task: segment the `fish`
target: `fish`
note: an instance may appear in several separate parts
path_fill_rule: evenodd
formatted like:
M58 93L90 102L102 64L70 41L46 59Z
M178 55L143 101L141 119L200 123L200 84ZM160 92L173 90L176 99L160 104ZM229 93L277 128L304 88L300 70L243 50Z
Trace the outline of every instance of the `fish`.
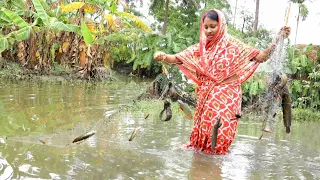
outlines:
M71 142L74 143L75 143L86 139L94 135L95 133L96 135L96 131L93 130L80 136L76 138Z
M272 91L277 90L281 90L287 83L287 79L288 81L287 75L284 73L280 74L281 75L277 74L273 75L276 77L272 83L270 85L269 90Z
M129 139L129 141L132 141L138 132L141 128L141 126L140 126L136 128L135 128L132 133Z
M40 139L39 138L39 142L43 143L41 144L46 144L44 140Z
M165 66L163 64L162 67L162 73L166 75L170 74L169 73Z
M173 102L177 101L179 97L179 96L176 90L171 82L170 81L169 86L168 95Z
M212 128L212 137L211 135L212 140L211 147L212 145L212 150L215 151L216 143L217 142L218 128L221 127L222 123L221 122L221 117L218 117Z
M144 119L147 119L148 118L150 114L147 114Z
M267 105L264 109L266 110L267 114L265 115L262 127L262 134L259 139L261 139L262 138L264 133L270 133L272 132L271 127L272 127L272 123L275 122L276 112L277 109L279 105L278 102L278 97L282 97L282 103L283 115L284 123L286 128L286 132L288 133L290 132L291 120L291 97L284 97L286 96L284 95L289 93L288 86L287 87L288 78L286 74L282 73L283 74L276 74L276 77L273 83L269 86L266 98L268 101ZM289 101L290 99L290 107L284 107L286 106L284 101Z
M241 115L237 114L235 114L235 118L229 119L232 120L237 120L241 118Z
M292 112L292 102L291 95L289 91L288 86L285 86L283 90L282 97L282 104L283 118L283 122L286 129L286 133L289 134L291 130L290 127L291 129Z
M277 76L281 79L278 81L278 83L275 88L277 89L281 89L284 88L287 83L288 79L286 74L284 72L283 75L282 73L280 77L280 75Z
M169 101L165 100L164 103L164 107L162 111L161 111L159 115L159 119L162 121L169 121L172 117L171 103ZM164 114L165 111L166 113L165 119L163 118Z
M193 118L193 113L189 106L187 104L180 100L177 100L178 104L179 104L179 108L184 114L188 119L192 120Z

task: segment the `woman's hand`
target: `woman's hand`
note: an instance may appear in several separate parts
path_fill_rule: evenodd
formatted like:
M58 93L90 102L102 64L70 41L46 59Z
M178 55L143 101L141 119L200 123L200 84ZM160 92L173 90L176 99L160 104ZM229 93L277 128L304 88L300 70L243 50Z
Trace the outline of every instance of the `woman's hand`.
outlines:
M154 59L157 61L164 61L165 60L167 55L166 54L166 53L159 51L158 51L154 53Z
M159 62L164 62L168 64L182 64L182 62L175 57L177 56L173 55L167 54L163 52L159 51L155 53L154 54L154 59Z
M291 32L291 28L287 26L283 26L280 30L280 32L284 31L284 34L285 38L289 38L287 37L289 36Z
M256 61L261 63L266 61L269 57L269 56L275 47L275 44L271 44L270 46L269 44L269 47L259 53L254 59ZM291 28L287 26L283 26L280 30L280 31L277 36L276 40L277 41L273 42L277 44L280 39L280 38L282 35L286 38L290 35L291 31Z

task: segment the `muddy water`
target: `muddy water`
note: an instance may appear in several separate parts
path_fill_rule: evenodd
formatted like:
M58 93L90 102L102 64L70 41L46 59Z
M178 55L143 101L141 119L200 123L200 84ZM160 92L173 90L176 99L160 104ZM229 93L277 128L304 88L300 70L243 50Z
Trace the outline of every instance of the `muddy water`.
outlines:
M0 80L0 179L20 179L29 178L52 179L320 179L320 144L318 132L320 123L293 123L291 135L285 135L282 123L278 122L274 133L264 136L262 140L257 140L260 135L261 122L241 119L236 138L230 149L230 154L223 156L209 156L189 150L184 150L183 146L188 140L193 122L183 117L181 113L176 110L172 120L167 122L160 122L157 116L161 107L161 102L155 102L148 104L137 104L132 101L145 86L141 83L132 82L128 80L94 84L82 83L42 82L13 82ZM72 143L72 139L91 130L96 130L96 134L81 143ZM141 129L132 141L128 141L132 131L140 125ZM151 115L145 119L146 113Z

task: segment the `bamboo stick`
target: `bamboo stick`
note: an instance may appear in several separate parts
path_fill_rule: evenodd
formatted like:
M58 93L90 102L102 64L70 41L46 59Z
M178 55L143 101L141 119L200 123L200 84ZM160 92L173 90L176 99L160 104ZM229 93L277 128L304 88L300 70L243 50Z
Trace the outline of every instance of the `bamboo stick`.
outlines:
M288 21L290 13L291 5L291 1L288 6L288 8L286 13L285 22L285 26L289 25L288 24Z

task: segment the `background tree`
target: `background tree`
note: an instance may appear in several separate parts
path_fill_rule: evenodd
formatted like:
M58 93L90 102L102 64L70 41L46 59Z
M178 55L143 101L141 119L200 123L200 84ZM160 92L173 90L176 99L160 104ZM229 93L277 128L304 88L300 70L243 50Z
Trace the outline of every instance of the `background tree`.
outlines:
M256 1L255 16L254 23L253 32L255 35L258 29L259 15L259 8L260 0L254 0Z

